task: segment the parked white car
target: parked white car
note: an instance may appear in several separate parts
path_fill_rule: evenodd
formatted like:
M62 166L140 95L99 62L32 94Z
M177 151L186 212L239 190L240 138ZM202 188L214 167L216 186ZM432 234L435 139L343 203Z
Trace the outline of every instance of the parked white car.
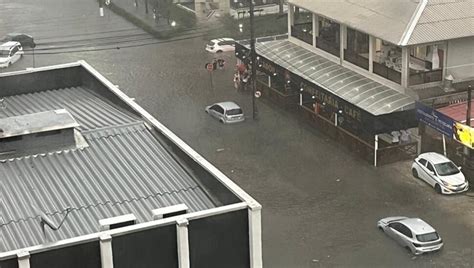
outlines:
M0 68L5 68L9 66L19 60L23 55L23 49L20 43L18 42L10 41L0 45Z
M209 42L206 46L206 50L209 52L214 53L218 53L231 51L235 51L235 40L231 38L221 38L217 39L214 39Z
M413 254L417 255L428 252L438 251L444 246L441 238L433 227L424 221L418 218L411 218L400 216L396 217L389 217L382 219L377 222L377 227L393 239L402 246L409 249Z
M412 173L415 178L419 178L431 185L435 189L437 193L444 194L452 194L464 192L468 190L469 184L462 172L460 171L460 167L456 166L453 162L443 155L432 152L420 154L415 160L412 166Z
M243 112L239 105L234 102L227 101L229 102L224 102L216 103L205 108L206 113L207 113L219 120L219 122L226 124L231 123L236 123L244 121L245 119Z

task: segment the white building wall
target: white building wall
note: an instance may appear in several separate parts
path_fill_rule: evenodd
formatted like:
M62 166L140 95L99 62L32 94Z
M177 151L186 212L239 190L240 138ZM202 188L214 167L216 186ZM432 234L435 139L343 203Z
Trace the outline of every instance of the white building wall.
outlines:
M474 37L468 37L470 38L456 39L448 41L447 55L446 74L447 75L451 74L454 78L454 82L467 80L474 79Z

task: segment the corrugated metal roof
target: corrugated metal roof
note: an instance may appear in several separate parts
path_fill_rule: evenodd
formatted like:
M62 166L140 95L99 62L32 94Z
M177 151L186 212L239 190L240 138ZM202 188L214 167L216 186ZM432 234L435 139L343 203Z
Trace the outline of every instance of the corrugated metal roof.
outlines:
M458 38L474 36L474 0L469 0L387 0L365 0L361 1L353 0L339 0L335 1L319 0L288 0L291 3L355 29L372 35L397 45L412 45L453 39ZM418 11L421 15L417 16Z
M256 44L257 53L299 76L318 85L349 102L374 115L379 115L408 109L414 107L414 99L408 96L388 87L360 74L333 62L313 52L286 40L276 40L278 41L261 42Z
M113 107L83 88L78 89L66 89L8 97L7 114L20 114L39 109L47 109L51 106L64 104L84 127L82 133L90 147L29 156L0 161L0 207L1 211L0 220L1 233L0 252L8 251L51 241L55 241L99 231L99 219L133 213L140 222L151 220L151 209L182 203L187 205L192 212L216 207L211 198L186 169L152 134L139 119L126 115L122 110ZM73 209L60 231L53 231L46 227L46 238L42 233L39 222L39 213L33 206L40 208L58 223L69 206ZM73 101L76 95L91 97L92 105L79 98ZM15 107L11 104L22 104ZM33 107L27 106L34 103Z
M474 36L474 1L470 0L430 0L424 9L406 45L425 43Z
M109 126L126 124L138 121L137 117L121 109L115 107L105 100L96 95L90 90L80 87L69 88L37 92L28 94L16 95L4 97L4 108L0 108L0 118L29 114L59 109L65 109L70 112L80 125L78 129L85 130Z

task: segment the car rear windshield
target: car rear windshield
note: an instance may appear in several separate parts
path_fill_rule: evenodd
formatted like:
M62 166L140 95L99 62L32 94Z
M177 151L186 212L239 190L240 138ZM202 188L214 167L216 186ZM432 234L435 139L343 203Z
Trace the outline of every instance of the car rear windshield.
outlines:
M0 50L0 57L8 57L10 52L8 51L10 50Z
M242 110L240 109L233 109L229 110L225 113L228 115L238 115L242 114Z
M211 46L215 46L215 43L212 41L211 41L206 45Z
M452 163L451 161L443 163L435 164L435 168L438 174L442 176L452 175L456 174L460 172L457 166Z
M430 233L419 235L416 236L418 241L423 242L428 242L438 240L439 238L438 234L435 232L431 233Z

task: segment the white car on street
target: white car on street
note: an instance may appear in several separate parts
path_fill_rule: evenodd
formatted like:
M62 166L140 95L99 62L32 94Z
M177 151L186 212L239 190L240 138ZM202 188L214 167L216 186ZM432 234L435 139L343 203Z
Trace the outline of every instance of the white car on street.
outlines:
M214 53L219 53L224 52L235 51L235 40L231 38L221 38L217 39L214 39L209 42L206 46L206 50L209 52Z
M225 102L216 103L205 108L205 112L209 114L219 120L219 122L226 124L232 123L236 123L244 121L245 117L242 110L239 105L234 102L229 101Z
M4 68L8 67L12 64L19 60L23 55L23 49L20 43L18 42L10 41L0 45L0 68Z
M456 166L453 162L443 155L432 152L427 152L419 155L414 161L412 165L412 173L415 178L418 178L423 180L433 187L437 193L444 194L452 194L464 192L469 189L469 184L462 172L460 171L460 167Z
M393 239L402 246L409 249L413 254L417 255L428 252L439 251L443 246L443 241L434 228L424 221L418 218L411 218L400 216L396 217L389 217L381 219L377 223L377 227Z

